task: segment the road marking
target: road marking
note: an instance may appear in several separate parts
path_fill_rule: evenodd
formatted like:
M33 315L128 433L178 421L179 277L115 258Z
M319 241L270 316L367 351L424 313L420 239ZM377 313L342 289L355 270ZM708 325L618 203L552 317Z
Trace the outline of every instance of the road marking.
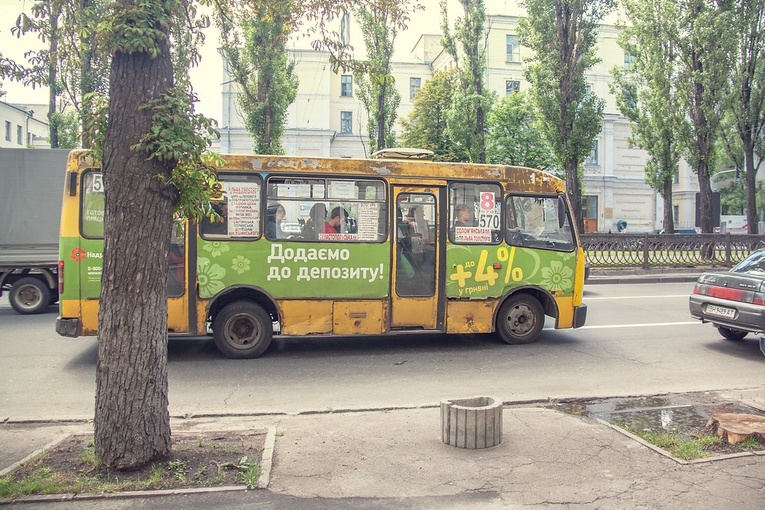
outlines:
M644 327L671 326L681 326L699 324L697 325L702 325L703 323L699 321L690 321L688 322L680 322L658 323L630 324L601 325L593 326L584 326L576 329L578 330L591 329L627 328Z
M586 300L607 300L630 299L646 299L669 298L688 298L691 294L683 294L681 295L668 295L646 296L629 296L607 297L592 297L584 296L583 299Z

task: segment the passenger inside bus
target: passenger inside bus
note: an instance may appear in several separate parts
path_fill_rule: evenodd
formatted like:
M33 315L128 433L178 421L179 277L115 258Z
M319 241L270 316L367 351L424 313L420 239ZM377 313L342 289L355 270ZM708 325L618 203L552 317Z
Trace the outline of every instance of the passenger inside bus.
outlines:
M341 232L341 227L345 222L348 215L346 210L342 207L335 207L332 211L328 220L324 224L323 233L337 233Z
M267 209L266 222L266 234L268 239L281 239L285 237L281 227L281 223L285 216L286 212L283 206L279 202L270 203Z
M304 239L314 240L318 239L318 234L323 227L326 220L327 208L324 203L318 202L312 206L309 213L309 217L304 226L302 231Z
M470 227L474 226L472 215L469 207L465 204L458 204L455 208L455 220L454 225L458 227Z

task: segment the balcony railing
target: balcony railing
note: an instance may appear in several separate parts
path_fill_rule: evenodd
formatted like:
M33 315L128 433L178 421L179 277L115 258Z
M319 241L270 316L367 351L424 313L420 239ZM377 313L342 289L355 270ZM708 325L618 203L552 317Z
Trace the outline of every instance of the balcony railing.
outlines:
M741 261L753 251L760 248L765 248L765 235L711 234L584 234L580 236L585 251L588 267L612 268L623 267L641 267L645 269L665 267L732 267Z

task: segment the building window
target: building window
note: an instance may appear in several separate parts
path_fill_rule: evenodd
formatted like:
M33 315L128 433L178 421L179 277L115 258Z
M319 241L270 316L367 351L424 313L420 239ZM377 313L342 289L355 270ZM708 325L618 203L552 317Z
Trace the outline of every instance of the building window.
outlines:
M12 129L11 122L7 121L5 123L5 140L8 141L12 141Z
M353 79L352 75L341 75L341 97L353 97L353 83L352 79Z
M631 69L631 68L634 63L636 59L635 55L632 54L627 51L625 51L624 56L624 69L628 70Z
M350 13L346 13L341 17L340 31L341 43L344 45L350 45Z
M414 99L421 87L421 78L417 77L414 77L410 78L410 90L409 97L410 95L410 100Z
M586 158L585 163L587 165L594 166L598 165L598 142L596 139L593 143L592 149L590 155Z
M341 125L340 134L352 134L353 130L352 129L352 124L353 120L352 116L352 112L348 111L341 111Z
M519 39L518 35L514 35L508 34L506 37L506 62L520 62L520 46Z
M673 219L674 223L677 223L679 220L679 205L673 205Z
M510 95L510 94L519 92L520 90L520 81L516 80L506 80L506 95Z
M674 172L673 173L673 184L679 184L680 181L679 176L679 168L675 168Z
M17 137L16 135L18 145L23 145L23 134L22 127L21 125L17 125Z

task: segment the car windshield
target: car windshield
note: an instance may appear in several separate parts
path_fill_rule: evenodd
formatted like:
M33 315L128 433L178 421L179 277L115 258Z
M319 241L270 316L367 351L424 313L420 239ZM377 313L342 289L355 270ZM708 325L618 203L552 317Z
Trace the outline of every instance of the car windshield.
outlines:
M765 250L761 250L753 253L733 269L732 272L743 273L748 272L765 273Z

